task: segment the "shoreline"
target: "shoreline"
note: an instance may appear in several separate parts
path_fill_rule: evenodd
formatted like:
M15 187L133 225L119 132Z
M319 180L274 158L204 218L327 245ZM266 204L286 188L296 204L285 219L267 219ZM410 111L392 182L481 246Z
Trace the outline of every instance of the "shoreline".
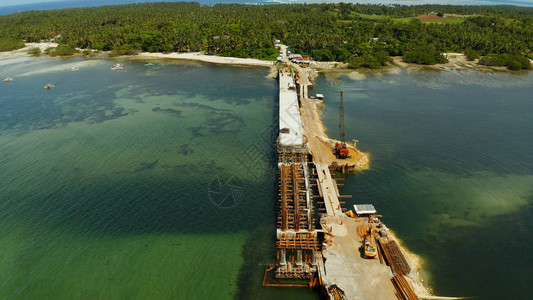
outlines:
M418 255L412 252L405 246L403 241L399 239L395 232L385 225L388 231L389 238L395 240L398 246L411 267L411 272L405 277L411 285L413 289L419 297L430 296L435 296L433 289L429 286L425 286L425 281L422 277L421 272L425 263L424 259Z
M427 70L430 71L456 70L461 71L472 70L480 72L506 72L514 74L533 71L533 68L529 69L524 69L516 71L510 70L506 67L488 66L478 64L479 59L471 61L468 60L465 54L461 53L442 53L450 62L442 64L427 65L405 62L401 56L391 56L391 62L385 66L376 69L362 68L353 69L349 68L347 63L337 62L328 62L312 61L309 66L320 72L345 71L356 71L364 73L381 72L385 72L396 67L402 68L408 71L412 70L419 71ZM530 60L533 66L533 60Z
M498 72L507 72L513 74L523 73L533 71L533 69L514 71L510 70L506 67L502 67L479 65L478 60L468 61L464 53L443 53L450 62L444 64L424 65L404 62L401 56L393 56L390 63L377 69L362 68L354 69L349 68L347 63L331 61L311 61L309 68L319 72L337 72L355 71L363 73L382 72L386 72L397 67L410 71L437 71L454 70L463 71L470 70L493 73ZM85 57L90 58L97 57L113 60L122 59L141 60L146 59L163 60L167 59L172 60L195 61L226 65L260 67L267 67L273 69L277 68L277 62L250 58L229 57L203 54L202 52L184 52L180 53L176 52L167 53L155 52L143 52L133 55L122 55L114 57L110 56L110 51L97 51L89 50L94 52L89 56L85 56L80 53L71 56L61 57L57 56L56 58ZM50 47L57 47L59 44L52 42L42 42L38 43L26 43L24 48L4 52L0 52L0 57L13 56L31 56L26 52L32 48L39 48L42 52ZM43 53L40 56L53 57ZM317 74L312 74L311 78L319 75ZM81 51L88 49L77 49ZM276 69L270 72L275 73ZM273 77L270 73L268 77Z
M114 57L110 56L109 57L110 51L103 51L99 52L93 51L91 56L85 56L81 53L70 56L52 56L42 53L40 56L52 58L67 58L76 57L99 58L104 58L112 60L123 59L129 59L150 60L148 59L162 60L166 59L173 60L179 60L198 61L217 64L265 67L274 67L276 62L249 58L244 58L228 57L212 55L207 55L200 52L180 53L175 52L169 53L163 53L141 52L135 55L122 55ZM57 47L58 43L48 42L44 42L40 43L26 43L24 48L10 51L0 52L0 57L13 56L32 56L27 53L31 48L39 48L43 52L48 48L53 47ZM81 51L88 50L86 49L76 49Z

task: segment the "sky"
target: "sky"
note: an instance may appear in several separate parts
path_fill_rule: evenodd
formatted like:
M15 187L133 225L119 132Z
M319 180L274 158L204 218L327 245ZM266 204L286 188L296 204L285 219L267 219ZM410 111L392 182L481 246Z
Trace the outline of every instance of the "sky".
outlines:
M34 3L50 2L52 0L1 0L0 2L0 6L4 6L19 5L25 4ZM55 0L57 1L59 0Z

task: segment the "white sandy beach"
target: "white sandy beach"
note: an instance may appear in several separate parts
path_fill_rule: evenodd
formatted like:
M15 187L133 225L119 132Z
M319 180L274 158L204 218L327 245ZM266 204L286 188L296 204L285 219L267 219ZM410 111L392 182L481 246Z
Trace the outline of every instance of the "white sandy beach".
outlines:
M200 52L186 53L158 53L142 52L137 55L125 56L121 58L158 59L169 59L190 60L206 62L219 64L238 65L250 66L271 67L275 65L275 62L256 59L239 58L231 57L226 57L210 55L206 55ZM58 43L48 42L43 42L39 43L26 43L25 47L17 50L5 52L1 52L0 56L14 56L27 55L27 51L32 48L38 48L43 52L48 48L53 47L57 47ZM99 56L104 56L109 52L101 52Z
M11 51L4 52L0 52L0 55L4 56L21 55L27 55L27 51L30 49L34 48L38 48L43 52L48 48L53 47L57 47L58 45L57 43L49 42L43 42L39 43L25 43L25 47L23 48Z
M276 63L272 61L265 61L257 59L237 58L231 57L227 57L208 55L199 52L189 53L157 53L143 52L131 57L140 58L175 59L200 61L219 64L240 65L252 66L271 67Z

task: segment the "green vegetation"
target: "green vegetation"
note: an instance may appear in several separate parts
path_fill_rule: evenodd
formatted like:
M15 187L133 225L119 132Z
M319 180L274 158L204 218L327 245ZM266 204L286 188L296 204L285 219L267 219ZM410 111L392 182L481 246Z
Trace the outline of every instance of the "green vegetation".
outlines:
M97 52L100 52L96 50L96 51L91 50L87 49L83 50L82 49L81 54L85 57L94 57Z
M356 12L357 11L351 11L348 17L345 17L341 20L340 21L348 24L353 20L365 21L384 22L407 22L412 19L414 18L412 17L401 17L386 15L378 15L374 14L370 15Z
M358 68L362 67L376 69L386 65L390 62L390 58L387 52L383 50L379 50L371 54L365 54L361 56L350 59L349 64L349 68Z
M0 39L0 52L6 51L10 51L22 48L26 45L25 44L22 40L18 39L14 39L12 38L10 39ZM1 34L0 37L2 37Z
M406 50L403 56L403 60L410 63L424 64L427 65L447 63L448 59L443 56L439 51L437 51L435 45L422 45L409 50Z
M256 58L266 60L275 61L279 55L279 50L271 47L269 45L265 45L266 47L251 50L247 51L243 48L239 48L233 49L227 52L220 53L220 55L225 56L233 57L250 58Z
M467 48L465 51L465 54L468 60L472 61L480 58L481 55L479 51L473 50L471 48Z
M45 54L47 54L51 56L71 56L77 53L79 53L80 52L73 47L66 45L58 45L57 47L53 47L45 49Z
M137 48L130 44L121 44L123 45L118 45L114 47L110 55L111 56L129 55L133 55L137 54L141 50L138 46ZM84 52L84 55L90 55L90 53L88 53Z
M530 61L522 55L514 54L501 54L497 55L492 55L486 56L480 59L479 63L484 65L491 66L506 66L511 70L530 69L531 65Z
M30 48L27 52L29 55L34 56L40 56L41 54L41 49L37 47L33 47L35 48Z
M437 19L438 20L430 20L426 21L422 20L423 23L427 23L446 24L459 24L465 21L466 19L467 18L459 17L445 16L445 17Z
M339 48L332 44L330 44L325 48L313 50L311 51L311 55L315 60L320 61L341 61L341 62L349 60L352 55L347 49L343 48Z
M134 54L140 51L157 52L189 52L202 51L208 54L274 60L278 54L273 42L276 38L291 46L292 53L300 53L320 61L331 60L349 63L353 67L375 67L384 63L384 52L391 56L404 56L405 60L425 64L431 64L446 61L439 53L475 51L481 55L510 54L533 58L533 8L502 6L465 6L423 5L419 6L344 4L278 5L263 5L259 6L230 4L205 5L179 2L175 3L152 3L45 11L33 11L4 16L0 16L0 39L38 41L60 35L56 41L62 46L108 51L113 55ZM438 18L430 12L438 12L446 17ZM57 48L54 54L59 55Z

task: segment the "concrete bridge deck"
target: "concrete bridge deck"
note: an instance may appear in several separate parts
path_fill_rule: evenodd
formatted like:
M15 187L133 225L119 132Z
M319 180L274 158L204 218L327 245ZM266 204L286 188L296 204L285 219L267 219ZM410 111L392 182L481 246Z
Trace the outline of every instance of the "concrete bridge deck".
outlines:
M312 85L309 79L309 70L292 64L290 69L286 66L279 71L280 93L280 105L279 118L280 132L278 142L278 167L280 171L280 183L277 240L278 250L276 264L268 265L265 273L264 286L306 286L323 285L328 291L329 296L333 298L344 295L344 299L396 299L395 290L391 282L392 273L388 267L381 265L377 259L364 259L360 252L362 241L356 229L365 223L366 218L349 218L342 210L339 192L336 181L332 178L330 166L337 164L351 164L356 169L363 169L368 162L368 157L354 147L350 148L350 158L339 161L333 154L332 147L335 142L327 137L319 117L316 100L309 98L309 89ZM316 170L319 199L322 198L326 213L321 220L322 229L314 229L314 205L310 200L310 168L313 164ZM291 285L281 284L277 279L309 279L309 285ZM325 232L323 248L319 243L318 232ZM275 279L269 278L267 273L274 271ZM312 165L307 160L308 154L312 155ZM294 68L298 71L296 76L289 70ZM299 89L294 85L297 76ZM285 57L284 64L291 64Z
M280 131L278 144L282 147L298 147L303 148L305 144L303 126L301 118L296 87L293 76L288 70L279 70L279 127Z
M324 200L327 216L338 216L342 215L342 210L340 206L338 189L335 182L332 177L328 165L323 163L315 164L318 177L318 188L319 188Z
M341 289L346 299L396 299L394 288L390 281L391 275L390 269L375 260L363 258L360 251L362 243L357 234L357 227L363 223L362 218L358 219L351 218L344 214L339 199L340 195L336 182L332 177L329 166L335 163L356 165L357 169L363 169L368 162L368 157L354 147L350 147L350 159L338 160L334 155L332 149L335 142L327 138L317 110L317 104L309 96L310 81L308 77L308 70L295 65L299 75L298 81L300 101L301 105L300 109L307 149L312 155L318 177L317 185L325 206L326 214L321 221L324 229L326 245L321 252L323 260L318 266L318 273L320 277L320 282L327 288L335 286ZM339 294L333 292L332 298Z

